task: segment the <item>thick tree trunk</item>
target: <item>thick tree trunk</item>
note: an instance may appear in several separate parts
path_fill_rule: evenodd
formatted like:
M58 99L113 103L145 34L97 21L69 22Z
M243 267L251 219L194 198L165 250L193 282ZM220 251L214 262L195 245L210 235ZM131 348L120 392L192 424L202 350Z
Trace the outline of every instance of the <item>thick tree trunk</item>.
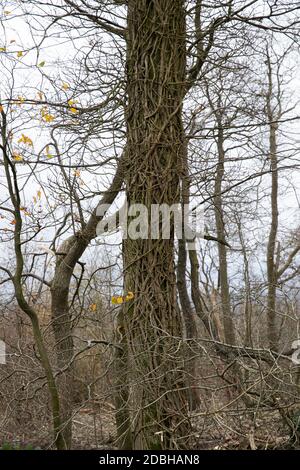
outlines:
M128 0L127 75L128 108L126 117L128 137L127 146L126 188L128 204L141 203L147 207L150 215L152 204L179 204L179 177L184 146L184 133L182 121L182 102L185 90L186 57L184 0ZM171 239L128 239L124 241L125 290L134 292L135 299L126 305L124 320L125 330L129 345L130 365L132 373L133 445L135 449L168 449L188 446L190 427L188 416L188 393L184 368L183 326L180 313L177 308L174 257L174 221L171 221Z

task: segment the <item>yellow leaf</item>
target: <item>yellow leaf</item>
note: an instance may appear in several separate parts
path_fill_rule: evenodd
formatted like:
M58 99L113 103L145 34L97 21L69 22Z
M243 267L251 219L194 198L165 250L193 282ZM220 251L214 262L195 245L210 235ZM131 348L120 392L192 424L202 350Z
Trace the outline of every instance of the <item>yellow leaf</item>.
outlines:
M19 153L15 152L14 151L13 156L14 161L23 161L23 158Z
M53 156L54 155L50 154L50 148L48 144L46 147L46 157L50 159L51 158L53 158Z
M46 61L41 61L38 65L38 67L42 68L43 66L44 68L45 62Z
M18 51L17 53L17 57L20 58L23 56L23 51Z
M69 101L68 99L68 104L71 108L75 103L76 105L76 101L71 99Z
M34 204L38 203L37 202L37 199L34 195L33 198Z
M62 84L62 89L64 90L68 90L70 87L68 83L64 82Z
M76 108L72 107L71 106L70 111L71 113L76 114L79 112Z
M127 295L125 297L123 296L116 296L112 297L112 303L115 304L121 304L125 302L127 302L133 299L134 297L134 293L130 291L129 291Z
M42 194L41 190L38 190L37 193L38 198L41 199L42 195Z
M0 47L0 52L6 52L6 47Z
M97 310L97 305L98 304L94 303L90 305L90 310L94 312Z
M2 105L0 105L0 112L2 113L4 109Z
M48 110L47 106L46 106L41 109L42 120L45 122L50 123L55 119L55 117L48 112Z
M74 172L74 176L76 177L80 177L81 172L79 170L75 170Z
M23 143L29 146L33 146L33 141L28 137L23 134L22 134L21 138L18 141L18 143Z
M56 118L53 115L49 114L45 114L42 118L45 122L50 123Z
M134 296L133 292L129 291L126 297L126 301L129 301L133 299L134 297Z
M4 10L4 14L6 15L10 15L11 13L12 12L8 10Z
M21 96L18 96L17 104L20 106L25 102L25 98L24 97L20 95Z
M113 297L112 298L112 303L115 304L122 304L124 300L122 296L115 296Z
M20 207L20 211L24 212L24 215L29 216L30 214L26 208L27 207Z

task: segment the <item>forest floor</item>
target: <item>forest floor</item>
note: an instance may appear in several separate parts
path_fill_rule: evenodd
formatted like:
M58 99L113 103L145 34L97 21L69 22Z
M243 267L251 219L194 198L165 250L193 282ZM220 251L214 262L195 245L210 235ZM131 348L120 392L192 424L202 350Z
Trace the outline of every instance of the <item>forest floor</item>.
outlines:
M193 449L204 450L275 449L283 449L292 448L289 444L289 434L282 426L278 417L274 415L270 421L270 412L256 421L255 431L250 421L241 423L242 427L237 427L233 419L220 417L202 422L198 419L194 419L194 431L195 439ZM109 404L102 409L80 408L73 418L73 449L83 450L97 450L115 449L114 444L116 436L116 431L113 406ZM4 445L8 450L15 449L42 449L53 448L50 442L51 438L48 432L49 427L45 425L34 431L31 426L23 429L21 427L13 433L4 433L0 431L0 449Z
M280 417L275 413L269 411L261 414L261 417L256 419L256 423L255 430L250 420L243 419L238 427L236 418L220 417L207 421L202 421L197 418L193 420L193 429L195 437L194 444L194 449L205 450L231 450L247 449L251 450L260 449L285 449L290 448L290 436L288 431L282 424ZM114 420L114 412L113 407L110 411L106 408L104 412L99 411L95 414L93 410L85 409L81 409L74 419L74 425L73 429L74 439L74 448L81 449L112 449L116 434L116 430Z

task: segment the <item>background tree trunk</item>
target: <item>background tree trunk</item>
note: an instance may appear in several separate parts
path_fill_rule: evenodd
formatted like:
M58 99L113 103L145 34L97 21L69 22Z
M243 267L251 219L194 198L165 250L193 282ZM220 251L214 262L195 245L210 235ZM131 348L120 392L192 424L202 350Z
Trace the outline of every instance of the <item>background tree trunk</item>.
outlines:
M57 378L57 384L59 392L62 428L62 434L66 449L70 449L72 444L72 422L73 400L74 387L73 378L73 370L72 359L74 351L72 333L72 323L71 314L69 310L68 296L68 292L63 289L54 282L51 289L52 299L52 323L55 340L55 348L57 364L59 374Z
M278 351L278 331L276 319L276 297L277 275L278 267L276 261L276 246L278 227L278 182L277 159L277 135L279 115L275 115L272 105L272 97L274 92L273 87L271 61L267 50L268 86L268 92L266 96L266 109L269 126L269 155L271 171L271 222L267 247L267 275L268 287L267 310L268 334L269 346L273 351Z
M219 265L219 278L221 298L224 329L225 342L229 344L235 344L235 334L231 308L228 278L227 249L225 245L221 243L218 243ZM218 125L217 145L218 151L218 161L215 182L215 190L214 203L217 237L221 240L225 240L226 236L224 222L224 213L222 197L222 185L224 174L225 153L224 146L224 139L222 121L221 117L216 112L216 117Z

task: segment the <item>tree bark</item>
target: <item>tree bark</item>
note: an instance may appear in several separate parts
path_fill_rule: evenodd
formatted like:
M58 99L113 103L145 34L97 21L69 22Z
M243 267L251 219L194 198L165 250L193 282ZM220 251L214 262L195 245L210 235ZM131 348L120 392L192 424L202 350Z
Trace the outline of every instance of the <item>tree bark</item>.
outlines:
M151 214L151 204L167 204L171 206L180 201L179 178L185 141L182 119L182 101L185 93L186 53L184 0L128 0L127 77L128 106L126 115L128 136L126 168L125 173L127 201L129 206L135 203L143 203ZM174 221L171 221L171 239L128 239L124 241L125 291L132 291L135 296L134 300L126 304L124 320L128 343L132 375L133 414L132 419L134 449L162 449L183 448L188 445L190 430L188 415L188 393L184 368L183 326L182 319L177 307L174 253Z

